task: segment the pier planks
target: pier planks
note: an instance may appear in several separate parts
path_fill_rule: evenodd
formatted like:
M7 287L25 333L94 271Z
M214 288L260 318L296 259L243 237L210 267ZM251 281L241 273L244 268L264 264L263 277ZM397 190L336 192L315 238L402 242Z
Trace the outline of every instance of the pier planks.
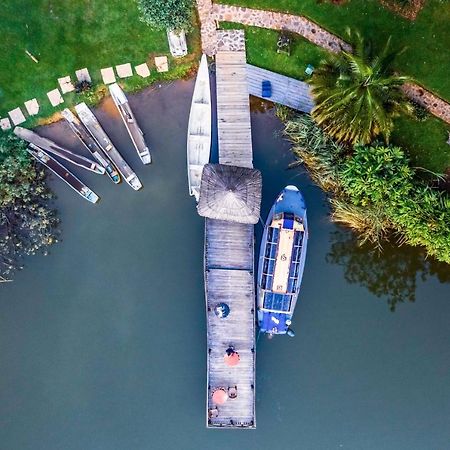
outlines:
M262 98L262 81L266 80L270 81L272 88L272 94L270 98L265 98L265 100L284 105L300 111L310 113L315 104L310 93L309 84L262 68L247 64L247 73L248 91L250 95Z
M254 227L250 225L211 219L205 219L205 287L207 314L207 428L255 428L255 309L254 274ZM219 163L252 168L253 164L248 85L247 86L245 48L232 49L223 44L216 56L217 110L219 150ZM224 404L215 405L212 400L212 395L217 388L237 388L237 398L228 398ZM240 356L239 364L231 367L225 364L224 357L226 351L231 345ZM222 302L230 306L230 314L225 318L218 318L214 311L215 306ZM235 30L221 33L235 33ZM214 410L214 416L209 415Z

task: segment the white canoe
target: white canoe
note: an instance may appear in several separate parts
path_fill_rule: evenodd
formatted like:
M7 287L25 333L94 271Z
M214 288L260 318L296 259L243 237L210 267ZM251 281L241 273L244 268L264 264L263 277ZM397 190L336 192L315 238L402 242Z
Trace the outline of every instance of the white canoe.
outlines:
M142 130L140 128L131 109L127 98L125 94L118 84L114 82L114 84L109 85L109 90L113 100L118 110L134 146L143 164L151 164L151 156L147 145L144 139Z
M201 61L195 85L191 106L188 129L187 144L187 157L188 173L189 191L190 195L195 197L198 203L200 192L200 187L201 177L204 165L209 163L211 142L211 104L210 83L208 67L206 55L203 55Z

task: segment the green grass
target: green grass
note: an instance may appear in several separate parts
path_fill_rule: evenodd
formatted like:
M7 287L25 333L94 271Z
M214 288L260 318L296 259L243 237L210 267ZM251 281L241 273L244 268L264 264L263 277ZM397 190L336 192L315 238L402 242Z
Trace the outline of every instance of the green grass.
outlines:
M170 55L165 32L153 30L139 20L136 4L134 0L67 0L61 1L39 0L3 0L0 12L0 28L1 32L0 49L2 60L0 67L0 114L3 118L9 109L19 106L23 106L23 102L36 97L41 105L40 117L50 116L55 110L51 106L46 96L46 92L57 87L57 78L68 75L75 79L75 70L87 67L95 83L101 83L100 68L116 65L129 62L134 65L147 61L152 71L152 76L145 80L137 76L124 82L125 87L131 89L140 88L158 79L169 79L185 75L190 69L193 63L193 56L177 60L170 59L170 72L163 75L156 75L152 57L156 55ZM198 53L199 32L194 32L190 39L190 50ZM64 106L69 106L80 98L74 94L64 95L65 101ZM34 63L25 53L26 49L38 58L39 64ZM36 122L30 119L27 124Z
M254 27L245 27L240 24L230 23L221 23L221 28L244 28L246 32L247 54L248 62L257 66L271 70L302 80L308 79L304 72L307 65L311 64L317 67L320 61L326 55L326 51L297 35L293 35L292 51L290 56L276 53L276 45L279 31L270 30ZM437 173L443 173L450 165L450 147L446 142L448 136L446 131L450 131L450 127L442 121L431 116L424 122L419 122L411 118L401 118L396 121L396 126L392 138L392 143L401 146L409 155L413 164Z
M450 8L447 0L427 0L415 21L410 21L399 16L381 5L380 0L350 0L339 6L327 3L317 3L317 0L223 0L223 3L250 7L260 9L283 11L308 17L327 29L343 37L346 27L357 29L366 37L372 39L376 48L381 48L389 35L392 35L392 44L397 48L407 47L406 51L396 59L396 67L400 72L414 77L418 82L446 99L450 101L450 85L448 51L450 47Z
M308 79L304 72L309 63L316 67L326 54L326 51L315 45L298 35L291 34L291 55L276 52L279 33L278 31L271 30L254 27L245 27L241 24L231 23L221 23L221 28L228 29L246 29L246 45L248 62L257 66L271 70L275 70L281 74L302 80Z
M394 131L391 139L393 143L402 147L409 155L411 159L411 163L415 166L421 167L436 173L443 174L450 165L450 146L445 142L448 138L447 131L450 131L450 127L440 120L431 116L424 122L419 122L415 120L403 117L396 120Z

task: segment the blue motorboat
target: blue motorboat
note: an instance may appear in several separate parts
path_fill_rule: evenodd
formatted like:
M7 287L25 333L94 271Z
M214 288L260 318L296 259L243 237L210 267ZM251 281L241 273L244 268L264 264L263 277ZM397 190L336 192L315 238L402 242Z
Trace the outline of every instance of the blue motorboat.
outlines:
M261 244L258 271L258 295L257 299L258 313L258 324L261 332L272 335L277 334L287 334L293 337L294 333L290 326L300 290L305 263L308 235L308 231L305 200L297 187L289 185L280 193L270 211L265 226Z

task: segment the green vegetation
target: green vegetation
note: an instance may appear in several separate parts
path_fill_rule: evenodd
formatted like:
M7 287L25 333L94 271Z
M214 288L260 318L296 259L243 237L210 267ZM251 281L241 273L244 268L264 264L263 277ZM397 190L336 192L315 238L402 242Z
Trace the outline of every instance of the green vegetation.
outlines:
M279 73L305 81L310 78L305 73L305 69L309 63L317 67L322 59L326 58L327 52L298 35L294 34L290 34L291 42L291 53L289 57L286 53L277 53L277 44L279 33L278 31L265 29L256 27L248 27L241 24L228 22L220 24L221 28L226 29L246 29L246 40L247 60L250 63L269 70L275 70Z
M362 242L370 242L381 246L383 239L397 237L400 242L425 248L428 254L443 262L450 263L450 198L447 193L429 187L411 166L405 154L400 148L380 145L356 146L351 153L335 143L316 125L309 115L298 115L287 120L285 130L286 134L293 144L293 150L301 162L307 166L314 180L324 189L335 194L332 200L333 210L332 217L334 221L342 223L357 231Z
M193 0L137 0L138 5L143 21L155 29L168 30L188 30L191 26L193 11Z
M448 64L443 64L443 58L448 52L450 45L450 10L447 0L427 0L415 21L407 20L383 6L379 0L348 0L340 5L329 3L319 3L315 0L223 0L224 3L261 9L281 11L306 16L330 31L344 38L346 29L348 25L363 32L363 37L373 39L375 51L379 51L384 47L387 36L392 36L392 41L395 46L394 50L406 47L406 51L396 59L394 69L405 75L411 76L424 86L450 101L450 78L448 74ZM266 51L262 45L257 47L261 53Z
M380 54L373 55L371 41L365 41L359 33L352 34L349 30L347 41L351 42L354 49L353 53L343 51L338 54L330 53L317 69L310 82L316 105L312 111L312 115L316 122L331 136L339 141L351 143L369 143L380 134L388 141L394 126L394 119L402 114L412 114L414 109L400 88L409 78L392 74L390 67L397 53L389 50L390 38Z
M264 29L256 27L245 27L240 24L230 23L222 23L221 28L246 29L247 57L249 63L305 81L311 80L304 72L308 64L318 67L321 60L325 59L328 53L324 50L297 35L292 35L291 56L276 53L278 35L277 31ZM431 115L426 115L425 120L418 121L413 117L402 116L396 119L390 142L405 149L414 165L425 168L434 172L443 173L450 165L450 146L446 144L448 125Z
M169 58L171 71L163 75L157 74L154 67L153 55L169 54L167 39L165 31L154 30L139 20L139 12L135 0L67 0L63 2L51 2L47 0L5 0L0 11L0 19L2 34L0 45L2 60L0 67L0 116L4 117L9 110L18 106L23 106L23 102L36 97L41 105L40 117L49 117L54 111L46 96L46 92L57 87L57 78L70 74L74 80L75 70L85 67L89 68L95 87L95 92L90 94L91 99L98 99L104 92L100 86L101 82L100 69L128 62L134 65L147 61L153 74L145 80L137 76L127 79L123 84L127 90L142 87L160 79L169 79L186 75L193 68L192 56L178 60ZM189 36L190 51L198 52L198 31ZM69 106L79 99L74 92L64 96L65 106ZM26 49L38 59L40 63L35 63L25 54ZM33 124L28 121L26 126Z
M48 207L49 200L52 196L44 182L44 171L36 166L30 159L25 149L26 145L12 134L1 134L0 139L0 281L8 281L15 269L20 268L20 263L23 256L42 252L46 253L49 246L56 241L55 232L57 221L54 211Z

